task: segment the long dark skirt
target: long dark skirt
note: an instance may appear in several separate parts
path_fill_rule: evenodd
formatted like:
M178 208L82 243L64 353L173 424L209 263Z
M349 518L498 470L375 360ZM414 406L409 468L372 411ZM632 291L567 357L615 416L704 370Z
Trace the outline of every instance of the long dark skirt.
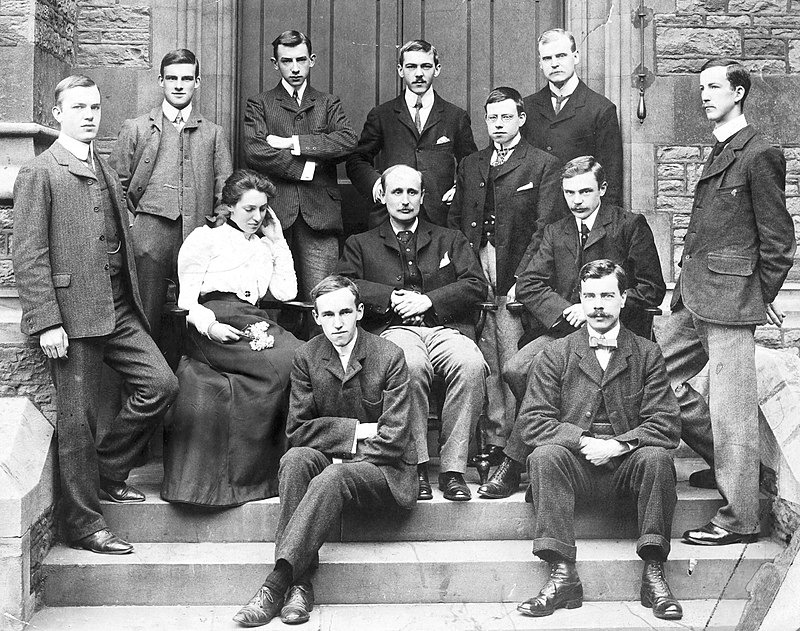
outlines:
M274 336L274 348L252 351L249 339L243 338L233 344L223 344L207 339L190 326L188 346L177 371L181 389L165 426L164 475L161 496L168 501L213 506L235 506L249 501L277 496L278 492L278 464L286 448L285 426L292 360L300 341L269 319L266 312L243 302L213 300L204 304L214 311L218 321L243 330L251 323L269 321L269 333Z

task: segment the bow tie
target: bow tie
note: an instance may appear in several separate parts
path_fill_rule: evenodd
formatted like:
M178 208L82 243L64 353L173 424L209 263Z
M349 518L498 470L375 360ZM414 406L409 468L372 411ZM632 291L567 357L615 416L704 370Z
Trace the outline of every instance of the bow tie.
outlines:
M589 344L590 348L596 348L617 349L617 341L613 339L602 338L594 336L590 336L589 340Z

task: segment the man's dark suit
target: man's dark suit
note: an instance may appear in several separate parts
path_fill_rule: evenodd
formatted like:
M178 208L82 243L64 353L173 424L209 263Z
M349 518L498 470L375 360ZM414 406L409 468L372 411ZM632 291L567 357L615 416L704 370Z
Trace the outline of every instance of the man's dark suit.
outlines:
M785 206L785 160L780 150L772 146L749 125L734 135L716 158L711 154L696 187L692 213L685 239L679 276L671 304L672 313L660 337L671 380L678 394L683 424L683 439L715 468L717 485L726 502L711 522L733 533L748 535L759 531L758 432L754 326L766 322L766 306L774 301L792 265L796 247L793 222ZM687 382L707 363L711 364L709 405Z
M383 170L397 164L405 164L422 172L425 189L424 211L431 222L441 226L447 225L447 205L441 202L442 196L453 186L457 164L465 157L477 150L471 128L469 115L462 109L448 102L434 92L434 103L421 135L417 130L409 113L403 94L372 109L369 113L355 151L348 157L346 165L348 177L362 196L371 202L373 187ZM380 217L370 217L371 225L375 225L385 218L385 211L380 211Z
M275 560L284 559L292 565L295 579L299 579L313 564L317 553L346 505L377 509L394 504L406 509L413 507L417 497L416 455L411 437L407 371L402 351L392 343L360 329L345 373L334 346L321 334L296 351L291 377L291 400L286 432L292 447L281 460L279 479L281 506L276 538ZM359 423L378 423L377 436L358 442L356 454L351 452ZM344 463L331 465L331 458L342 458Z
M497 272L496 295L505 295L515 282L519 267L521 272L526 262L522 259L531 245L534 234L540 234L545 225L556 219L556 203L561 196L558 159L531 146L522 138L506 162L498 168L494 181L494 205L496 217L495 240ZM465 158L459 165L456 192L448 217L448 226L463 232L478 256L480 250L490 165L494 147L490 146ZM535 252L535 245L529 252Z
M620 327L615 349L604 372L590 347L588 330L584 328L552 343L537 356L519 416L523 440L533 450L527 461L531 481L529 492L536 511L533 552L554 551L570 561L575 561L574 510L576 496L592 497L600 477L610 478L616 492L632 494L637 504L640 531L637 553L645 546L657 546L666 558L670 548L671 523L676 501L674 465L667 450L677 447L680 434L679 408L667 378L664 361L657 345ZM579 443L582 435L591 433L592 426L604 410L613 430L613 439L630 444L632 451L601 467L595 467L580 454Z
M69 338L68 357L49 361L57 391L59 469L66 536L70 541L80 539L106 527L98 497L98 476L123 482L156 427L156 422L177 394L178 383L147 331L139 293L127 217L120 184L113 170L98 155L94 156L97 174L57 142L21 169L15 183L14 267L22 308L21 331L36 336L61 325ZM133 391L99 444L95 448L95 426L100 399L100 372L103 361L120 373ZM100 178L106 182L123 255L122 269L113 281L110 276Z
M529 143L556 156L564 163L578 156L593 155L605 169L608 189L604 199L607 203L619 206L623 205L623 158L621 134L615 105L608 99L592 90L581 81L558 114L554 113L549 83L540 91L523 98L527 119L526 123L520 130Z

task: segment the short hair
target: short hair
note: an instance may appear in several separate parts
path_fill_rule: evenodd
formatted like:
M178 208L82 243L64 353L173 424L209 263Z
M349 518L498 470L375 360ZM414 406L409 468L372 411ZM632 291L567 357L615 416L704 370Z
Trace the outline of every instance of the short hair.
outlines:
M396 164L385 169L381 175L381 186L385 193L386 190L386 180L389 175L395 171L401 168L409 169L414 172L418 174L420 181L420 187L423 192L425 190L423 176L421 172L408 165L404 164Z
M488 95L484 105L484 111L486 112L488 104L501 102L507 100L513 100L516 106L518 115L525 113L524 104L523 100L520 94L516 89L509 87L496 87Z
M570 40L572 53L577 50L576 40L574 36L571 32L561 28L555 28L546 31L540 35L537 41L537 46L550 43L565 36Z
M607 182L604 167L592 156L580 156L571 160L564 165L561 170L561 179L563 180L585 174L590 172L594 174L598 187L600 187Z
M266 176L249 169L237 169L226 180L223 187L221 197L221 203L227 206L234 206L248 190L257 190L265 194L270 198L274 198L276 194L276 187Z
M700 68L700 73L710 68L717 67L722 67L726 68L726 78L734 89L740 86L744 88L744 95L739 103L741 110L744 111L744 104L751 87L751 80L749 71L738 61L730 58L714 58L709 60Z
M273 56L277 61L278 57L278 46L281 45L289 47L294 47L305 43L310 56L312 53L312 43L310 39L305 33L295 30L286 30L273 40L272 44L273 50Z
M580 269L579 276L580 281L582 282L588 279L598 279L613 275L616 277L617 283L621 295L627 288L627 276L625 270L619 265L608 259L599 259L587 263Z
M361 304L360 292L357 285L349 278L339 275L329 275L323 279L311 289L310 296L316 311L316 302L319 297L326 294L331 293L340 289L348 289L354 296L356 306Z
M54 101L55 105L60 106L63 95L67 90L78 87L98 87L94 80L84 75L79 75L71 75L61 80L54 89Z
M414 52L433 53L434 65L439 67L440 63L440 60L438 52L435 46L424 40L420 39L407 41L400 49L398 56L398 65L402 66L404 59L404 54L407 52Z
M200 78L200 66L199 61L191 50L185 49L175 49L165 54L161 61L160 68L160 75L163 79L165 67L170 65L179 64L194 64L195 68L195 79Z

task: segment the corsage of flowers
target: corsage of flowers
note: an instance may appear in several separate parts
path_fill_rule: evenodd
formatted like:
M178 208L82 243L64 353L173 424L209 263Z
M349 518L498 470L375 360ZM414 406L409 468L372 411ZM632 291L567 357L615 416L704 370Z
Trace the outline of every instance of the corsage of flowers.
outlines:
M269 323L265 321L261 321L248 325L242 333L251 340L249 344L252 350L259 351L274 347L274 337L268 333Z

